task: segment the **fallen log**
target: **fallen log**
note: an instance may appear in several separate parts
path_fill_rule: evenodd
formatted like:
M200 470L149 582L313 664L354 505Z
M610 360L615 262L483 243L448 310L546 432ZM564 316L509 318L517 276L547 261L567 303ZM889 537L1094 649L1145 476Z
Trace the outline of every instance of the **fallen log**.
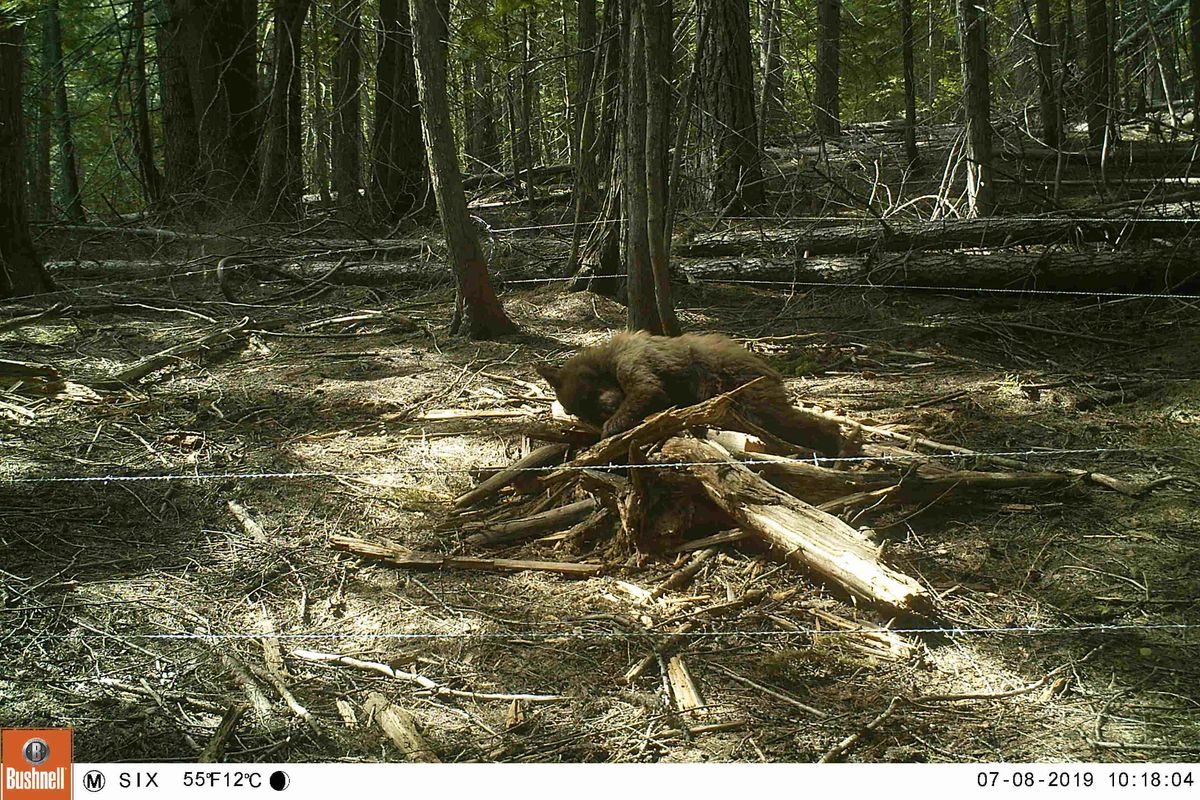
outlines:
M930 222L905 220L881 222L867 219L857 223L830 227L753 229L734 229L702 234L690 242L676 246L675 254L685 257L709 257L760 254L796 254L819 255L937 250L1025 245L1044 245L1067 242L1126 240L1131 237L1177 239L1186 238L1196 224L1184 219L1175 220L1159 219L1142 222L1045 218L950 219Z
M603 565L588 563L539 561L533 560L465 557L411 550L407 548L378 544L351 537L335 535L329 540L332 547L362 557L382 561L390 565L402 567L507 571L537 571L552 572L574 577L590 577L600 573Z
M809 569L828 579L855 596L899 613L926 615L933 610L932 597L917 581L880 563L874 545L862 534L837 518L819 510L767 482L734 460L715 443L695 439L676 437L663 444L662 455L671 461L694 463L684 469L699 481L706 495L753 537L782 553L789 562Z
M825 256L793 259L781 258L698 259L676 262L676 268L688 282L722 281L835 285L842 284L975 289L1033 289L1071 291L1152 291L1175 290L1200 284L1200 250L1188 246L1174 249L1135 249L1086 252L1051 250L1040 253L1010 252L950 252L936 251L870 256Z

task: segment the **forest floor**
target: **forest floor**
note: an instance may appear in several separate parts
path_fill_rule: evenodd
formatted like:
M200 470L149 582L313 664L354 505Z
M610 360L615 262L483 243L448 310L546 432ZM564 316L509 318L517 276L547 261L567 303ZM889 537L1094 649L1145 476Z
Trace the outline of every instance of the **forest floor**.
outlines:
M431 751L444 761L814 761L856 733L841 758L853 761L1177 761L1200 754L1200 373L1200 316L1193 301L825 288L788 292L725 284L683 285L676 302L685 328L726 332L772 360L798 399L980 451L1013 453L1036 469L1091 468L1153 487L1139 498L1084 484L1050 493L1028 489L947 496L924 506L891 508L863 520L885 544L885 560L930 588L950 633L899 632L893 652L863 645L871 635L830 626L828 619L853 619L872 629L889 621L752 550L726 544L689 586L648 602L639 596L677 568L680 555L657 551L606 564L602 577L577 579L533 572L412 571L361 561L329 547L334 534L448 553L461 543L457 530L441 528L454 497L474 484L471 469L508 464L529 449L521 427L548 414L550 399L533 366L562 357L624 325L624 309L607 299L544 285L509 284L502 298L523 333L497 342L471 342L444 334L453 298L446 285L424 290L334 285L311 302L282 297L295 283L247 285L243 307L222 301L210 278L185 277L87 291L87 303L117 303L30 323L0 336L4 357L55 365L72 384L57 396L0 393L0 726L72 725L80 761L195 760L232 706L246 705L223 754L234 761L374 761L401 757L365 708L377 692L411 715ZM286 321L112 390L102 381L151 353L233 326L246 316ZM667 701L662 661L680 655L709 707L684 721ZM314 651L383 664L460 692L534 696L521 700L429 692L413 682L296 653ZM603 543L580 555L551 540L488 550L488 554L605 560ZM622 676L688 620L699 623L630 684ZM766 598L723 617L703 611L762 588ZM95 285L63 266L54 273L67 287ZM41 245L69 259L74 242ZM490 413L439 419L444 408Z

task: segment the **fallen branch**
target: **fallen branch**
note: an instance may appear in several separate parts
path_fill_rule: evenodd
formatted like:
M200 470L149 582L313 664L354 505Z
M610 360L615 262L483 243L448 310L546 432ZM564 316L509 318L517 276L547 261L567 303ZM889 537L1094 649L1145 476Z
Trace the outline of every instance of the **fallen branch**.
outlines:
M240 719L247 709L246 704L236 703L228 708L213 735L197 758L198 763L219 763L223 757L225 749Z
M532 469L546 466L562 458L568 449L566 444L550 444L536 449L509 467L493 475L473 489L456 498L453 504L455 508L466 508L477 504L484 499L499 491Z
M185 356L217 345L226 346L247 336L249 320L244 318L240 323L205 336L199 339L175 345L143 359L137 363L97 385L107 388L117 388L136 381Z
M431 569L443 569L536 571L551 572L574 577L588 577L599 574L604 567L600 564L454 556L427 552L415 551L400 547L376 544L355 538L336 535L330 538L332 547L363 557L382 561L392 566Z
M437 697L454 697L478 700L512 701L517 700L535 703L557 702L567 698L557 695L491 693L483 693L451 689L419 674L399 670L387 664L362 660L349 656L321 652L304 649L294 649L291 654L298 658L314 662L346 666L361 670L377 672L386 676L418 685L423 690Z

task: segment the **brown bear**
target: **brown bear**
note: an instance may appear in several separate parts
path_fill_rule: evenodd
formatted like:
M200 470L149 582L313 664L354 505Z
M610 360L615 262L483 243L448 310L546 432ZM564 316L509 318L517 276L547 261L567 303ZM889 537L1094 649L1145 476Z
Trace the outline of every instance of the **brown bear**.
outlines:
M560 368L539 365L536 370L554 389L559 401L569 413L601 429L605 437L629 429L652 413L674 406L687 406L737 388L757 378L764 378L735 398L735 409L746 419L785 441L834 457L840 454L843 442L838 424L792 408L780 375L757 356L723 335L712 334L688 334L676 337L656 336L641 332L615 334L608 342L579 351Z

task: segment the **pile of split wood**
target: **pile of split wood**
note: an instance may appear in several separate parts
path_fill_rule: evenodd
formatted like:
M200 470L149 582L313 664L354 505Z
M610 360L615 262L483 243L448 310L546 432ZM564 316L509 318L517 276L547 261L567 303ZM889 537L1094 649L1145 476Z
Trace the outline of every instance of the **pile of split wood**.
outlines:
M457 498L447 527L462 534L458 554L419 552L339 537L333 546L398 566L507 570L542 570L583 577L595 575L633 550L659 552L690 538L686 548L698 550L741 539L811 573L856 598L896 614L928 616L935 611L929 592L914 579L885 564L868 532L855 527L870 513L895 504L943 501L954 492L971 489L1056 488L1085 479L1134 495L1140 488L1105 475L1082 470L1028 471L1018 462L831 415L839 423L876 441L860 444L860 456L830 462L796 457L796 450L740 419L732 407L733 391L690 407L654 414L632 430L604 439L562 415L526 430L531 439L547 442L507 468L492 471L477 487ZM608 557L596 561L568 560L551 561L487 557L487 549L531 540L564 542L574 553L605 536ZM948 452L970 457L988 471L953 469L944 458Z

